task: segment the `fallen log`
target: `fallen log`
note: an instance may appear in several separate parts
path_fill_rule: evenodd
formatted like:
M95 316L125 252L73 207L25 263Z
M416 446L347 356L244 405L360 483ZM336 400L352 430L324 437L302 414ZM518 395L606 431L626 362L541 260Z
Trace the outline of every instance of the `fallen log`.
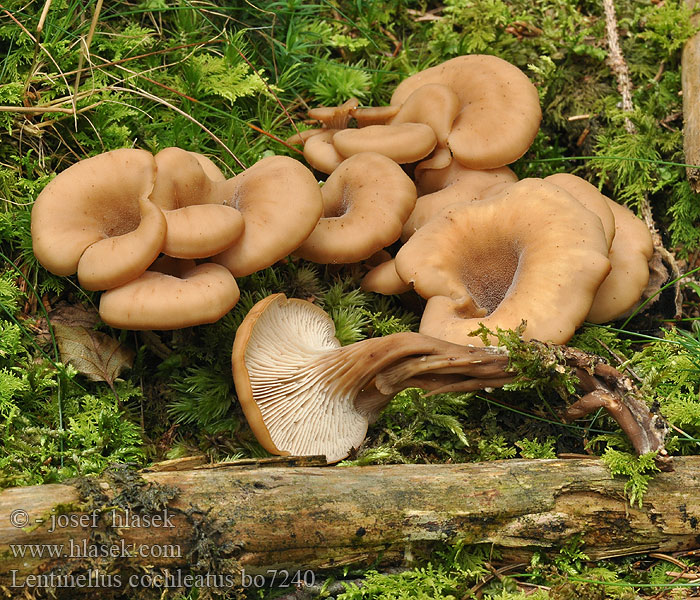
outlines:
M0 493L0 589L15 595L48 587L60 597L75 597L83 589L101 588L103 596L130 587L186 587L198 582L205 587L238 587L275 579L272 570L305 576L307 584L323 572L346 564L385 566L406 565L439 542L489 543L501 548L509 560L524 560L536 549L558 549L580 534L586 553L593 559L654 551L669 552L700 547L700 457L683 457L675 460L675 472L658 473L650 484L642 509L628 504L624 496L624 479L614 479L599 460L512 460L473 464L342 467L295 466L295 459L274 460L265 468L252 464L201 467L184 471L146 471L140 476L113 474L96 480L8 489Z

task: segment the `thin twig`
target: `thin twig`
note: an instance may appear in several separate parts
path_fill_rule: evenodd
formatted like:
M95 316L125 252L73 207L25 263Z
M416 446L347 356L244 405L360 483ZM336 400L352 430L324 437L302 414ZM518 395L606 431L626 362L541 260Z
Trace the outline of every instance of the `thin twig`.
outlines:
M78 66L74 88L74 94L77 94L80 85L82 70L85 58L89 55L89 51L97 24L104 0L97 0L97 2L84 48L81 52L79 58Z

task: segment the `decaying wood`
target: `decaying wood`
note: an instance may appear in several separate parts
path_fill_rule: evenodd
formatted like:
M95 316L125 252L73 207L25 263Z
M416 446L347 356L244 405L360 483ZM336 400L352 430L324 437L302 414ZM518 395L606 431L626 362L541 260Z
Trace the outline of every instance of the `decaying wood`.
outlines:
M347 564L388 566L406 564L437 542L489 543L502 548L510 560L526 559L533 549L557 549L580 533L585 552L593 559L636 553L677 551L700 547L700 457L677 458L675 472L659 473L651 483L642 508L628 505L623 495L624 479L613 479L599 460L512 460L477 464L372 466L368 467L230 466L179 471L143 472L143 480L105 479L93 484L49 485L9 489L0 493L0 588L19 595L25 581L37 583L36 575L111 573L126 583L133 574L191 573L229 575L228 584L241 584L243 570L249 575L275 569L322 571ZM64 548L101 548L100 544L129 549L134 556L37 558L27 554L18 558L17 549L41 544ZM137 516L151 526L113 527L115 505L123 521ZM28 517L25 528L11 526L18 516ZM80 590L70 589L66 597L75 597ZM158 493L166 504L153 504ZM160 548L160 556L153 556L152 548ZM107 586L116 593L113 578ZM62 514L63 527L54 521ZM141 508L151 505L147 515Z
M682 54L682 81L684 125L683 129L685 162L689 165L698 165L697 169L688 167L687 172L688 178L695 192L700 192L700 33L696 33L685 45ZM696 7L696 0L687 0L690 7ZM692 22L697 25L700 19L696 15L692 17Z

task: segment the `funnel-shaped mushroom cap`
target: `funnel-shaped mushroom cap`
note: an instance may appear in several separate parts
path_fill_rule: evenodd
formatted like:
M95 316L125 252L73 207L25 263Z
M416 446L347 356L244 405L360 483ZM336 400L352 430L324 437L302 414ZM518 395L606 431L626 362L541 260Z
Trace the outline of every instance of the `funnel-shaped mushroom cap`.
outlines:
M296 249L312 232L322 214L323 202L318 184L311 171L292 158L283 156L266 157L227 182L228 197L226 204L235 208L244 215L245 229L241 239L233 246L215 257L215 261L225 266L236 276L245 276L274 264Z
M605 196L593 185L587 181L575 175L566 173L559 173L547 177L543 180L558 186L564 189L581 203L585 207L595 213L601 220L606 236L609 250L615 235L615 220L610 205L611 200Z
M480 199L483 191L501 183L513 183L517 181L515 174L507 167L484 171L467 169L461 166L460 173L449 181L442 189L419 197L416 202L415 208L404 225L401 238L405 242L419 229L446 207L457 202L473 202ZM455 160L452 164L459 164Z
M609 254L612 269L599 288L586 320L596 323L604 323L624 316L637 304L648 283L650 274L649 263L653 254L653 242L647 226L629 209L611 200L607 199L615 220L615 234Z
M363 260L397 240L404 222L408 217L416 201L415 185L394 161L380 154L367 152L359 154L345 160L330 176L321 190L323 198L324 212L315 229L293 254L321 264L334 263L346 264Z
M303 153L306 160L313 168L323 173L330 174L341 164L344 158L337 150L332 142L333 137L338 130L334 129L318 130L318 134L305 138Z
M565 343L584 320L599 285L610 270L605 235L600 219L561 188L536 179L527 179L511 185L498 195L483 201L452 205L417 231L396 255L396 269L402 280L413 283L416 291L429 300L421 324L421 333L456 343L481 345L480 339L470 335L482 322L491 329L500 328L515 329L523 319L527 321L526 338Z
M88 290L101 290L115 288L136 278L148 268L158 256L163 248L167 230L166 219L162 211L150 200L142 198L139 202L141 213L140 223L134 230L119 236L109 237L92 244L84 251L80 259L77 272L79 281L82 287Z
M399 85L392 96L391 105L403 104L414 91L427 84L441 84L451 88L460 100L461 110L455 120L447 142L455 158L464 165L476 169L487 169L496 168L513 162L522 156L532 143L539 127L541 116L537 89L518 68L499 58L487 55L469 55L455 58L411 76Z
M103 293L100 302L99 313L104 322L115 327L134 330L168 330L215 322L235 306L240 296L238 287L231 273L225 268L217 264L207 263L185 270L176 276L160 271L147 271L136 279L122 286ZM171 273L178 272L174 266L158 267Z
M244 228L243 218L239 211L223 204L227 193L227 186L220 171L205 157L177 148L166 148L155 156L157 175L151 198L165 213L167 233L162 252L168 255L181 258L208 258L228 248L241 236Z
M34 254L42 265L54 274L67 276L76 272L81 257L88 246L104 239L123 235L136 230L141 221L141 210L153 188L156 171L153 156L144 150L120 149L95 156L76 163L55 177L38 196L33 206L31 227ZM155 257L147 251L141 273L145 270ZM110 264L121 260L121 254L110 259ZM162 238L166 235L163 229Z
M420 123L404 123L399 125L373 125L357 129L347 129L338 131L333 135L332 142L336 150L344 157L349 157L362 152L375 152L383 155L400 164L414 162L427 156L435 148L437 141L435 133L430 126Z
M319 307L299 299L288 299L281 293L263 299L253 307L237 331L232 354L232 368L238 398L253 432L264 448L275 454L312 455L325 454L328 462L335 462L347 456L350 450L359 446L364 438L368 427L367 416L355 409L356 381L347 381L342 361L334 361L333 351L340 348L340 342L334 337L335 327L329 316ZM283 345L274 341L284 340Z

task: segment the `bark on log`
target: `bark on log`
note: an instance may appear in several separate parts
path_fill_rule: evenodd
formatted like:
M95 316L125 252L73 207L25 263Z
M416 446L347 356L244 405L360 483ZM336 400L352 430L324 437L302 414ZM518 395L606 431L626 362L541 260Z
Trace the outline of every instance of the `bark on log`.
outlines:
M52 583L72 598L88 585L116 592L118 587L138 587L145 582L137 577L168 571L175 576L191 573L217 575L210 585L230 587L241 583L241 569L248 575L274 569L319 572L346 564L400 565L438 541L494 544L504 549L509 559L522 559L538 548L558 548L580 533L587 555L597 558L653 551L669 552L700 547L700 457L677 458L675 471L656 475L640 508L629 506L623 495L624 480L611 478L608 469L597 460L512 460L477 464L346 467L271 466L263 469L256 465L204 467L186 471L144 472L143 479L103 479L91 486L58 484L8 489L0 493L0 589L16 594ZM59 558L31 556L30 544L35 548L59 548ZM63 556L87 551L95 556ZM75 580L80 573L93 579ZM25 557L18 556L18 548L25 548ZM154 499L171 499L160 505ZM104 556L108 548L115 556Z
M695 192L700 192L700 33L696 33L685 45L682 54L682 81L684 125L683 131L685 163L691 165L698 165L698 168L687 168L687 176L692 187ZM697 0L687 0L688 6L696 9ZM700 20L696 14L690 19L696 26Z

